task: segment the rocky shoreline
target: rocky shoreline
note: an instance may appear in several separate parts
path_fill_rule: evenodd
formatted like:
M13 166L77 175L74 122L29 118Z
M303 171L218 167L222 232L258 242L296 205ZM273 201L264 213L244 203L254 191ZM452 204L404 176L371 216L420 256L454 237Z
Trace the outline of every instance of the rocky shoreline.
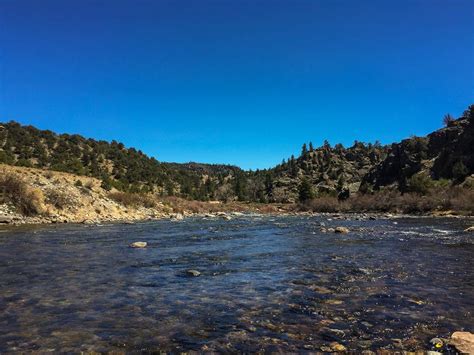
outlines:
M73 216L58 215L54 216L24 216L17 213L4 213L4 209L0 205L0 226L38 225L57 224L92 224L115 223L131 224L154 221L165 220L181 221L187 218L219 219L228 220L247 215L258 216L305 216L309 217L314 216L324 217L329 221L359 220L357 221L370 220L410 218L423 218L438 217L462 219L473 219L473 216L468 216L456 215L448 213L442 213L419 215L396 214L380 213L321 213L292 211L266 212L262 212L251 210L242 212L240 211L221 211L215 212L197 213L186 211L182 213L172 213L158 212L155 210L144 213L144 211L126 216L105 216L97 218L84 219ZM321 232L347 233L350 231L343 227L327 228L322 224ZM468 227L465 232L474 231L474 227Z

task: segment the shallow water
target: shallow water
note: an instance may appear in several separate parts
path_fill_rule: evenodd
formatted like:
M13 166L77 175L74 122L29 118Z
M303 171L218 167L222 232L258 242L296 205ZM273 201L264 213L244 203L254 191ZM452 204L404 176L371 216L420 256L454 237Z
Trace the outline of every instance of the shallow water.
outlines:
M330 220L326 217L273 217L243 216L230 221L193 219L123 225L119 224L99 226L69 225L0 229L0 351L53 351L213 350L225 352L318 350L336 341L351 350L376 349L428 349L430 338L446 337L455 330L474 331L474 236L461 231L473 221L453 219L416 218L370 221ZM321 222L327 227L343 225L353 230L345 235L319 232ZM149 241L147 249L132 249L127 245L134 241ZM188 268L202 272L200 277L186 277Z

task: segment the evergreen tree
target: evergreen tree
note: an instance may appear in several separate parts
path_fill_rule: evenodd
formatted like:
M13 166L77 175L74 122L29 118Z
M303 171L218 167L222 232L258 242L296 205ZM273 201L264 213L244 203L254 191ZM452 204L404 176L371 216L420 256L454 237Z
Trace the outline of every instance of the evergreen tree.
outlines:
M301 154L301 155L303 158L306 157L306 156L308 152L306 143L304 143L302 147Z
M300 183L298 191L299 193L299 201L301 202L305 202L313 198L314 198L314 193L311 185L309 181L305 178L303 178Z

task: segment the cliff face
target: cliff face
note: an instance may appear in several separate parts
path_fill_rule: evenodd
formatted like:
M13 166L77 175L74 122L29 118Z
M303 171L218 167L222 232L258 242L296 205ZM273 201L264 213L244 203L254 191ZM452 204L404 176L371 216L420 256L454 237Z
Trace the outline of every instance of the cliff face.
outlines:
M466 175L474 173L474 106L471 106L462 118L453 122L451 126L440 130L433 133L428 136L430 141L429 146L429 151L436 155L432 171L433 177L437 179L440 178L446 178L451 179L462 178L462 175ZM459 170L463 170L461 163L465 168L464 172Z
M397 184L402 190L408 179L419 172L425 172L435 179L453 179L460 183L465 177L474 173L474 104L458 119L450 122L447 127L438 130L425 137L416 137L404 140L391 146L387 156L384 160L372 167L362 180L363 186L370 185L377 189L383 186Z

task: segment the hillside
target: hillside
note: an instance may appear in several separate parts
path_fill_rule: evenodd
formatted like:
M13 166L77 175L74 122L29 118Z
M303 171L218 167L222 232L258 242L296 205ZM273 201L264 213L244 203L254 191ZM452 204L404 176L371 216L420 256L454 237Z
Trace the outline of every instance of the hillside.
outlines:
M107 191L114 189L126 192L149 193L164 197L173 196L194 200L248 201L263 202L294 202L315 197L333 196L343 199L357 193L368 193L389 188L405 192L423 192L420 182L429 186L462 184L466 177L474 173L474 126L473 122L474 106L470 106L459 119L447 119L446 126L424 137L412 137L390 146L358 142L347 148L339 144L332 146L326 141L321 147L314 148L312 143L304 144L298 157L291 157L275 167L267 170L245 171L236 166L193 163L182 164L160 162L137 149L125 147L123 143L99 141L77 135L59 134L12 122L0 124L0 163L17 166L64 172L98 179L102 188Z

